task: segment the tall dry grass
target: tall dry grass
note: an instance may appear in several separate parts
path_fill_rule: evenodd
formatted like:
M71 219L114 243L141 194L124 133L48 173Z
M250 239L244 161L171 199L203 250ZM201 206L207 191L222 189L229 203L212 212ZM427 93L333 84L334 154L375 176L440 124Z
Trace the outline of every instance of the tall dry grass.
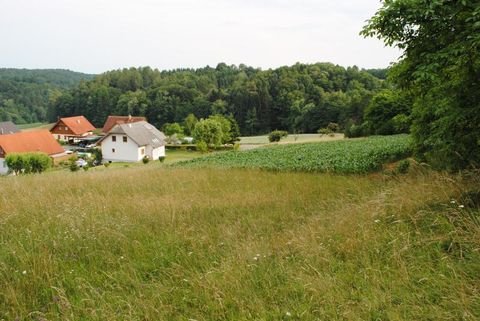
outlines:
M344 176L238 170L189 169L163 169L155 167L137 167L97 172L61 173L24 177L9 177L0 179L0 320L392 320L477 320L480 316L480 230L478 207L461 206L463 190L477 187L477 182L467 182L455 177L420 171L405 177L361 176Z

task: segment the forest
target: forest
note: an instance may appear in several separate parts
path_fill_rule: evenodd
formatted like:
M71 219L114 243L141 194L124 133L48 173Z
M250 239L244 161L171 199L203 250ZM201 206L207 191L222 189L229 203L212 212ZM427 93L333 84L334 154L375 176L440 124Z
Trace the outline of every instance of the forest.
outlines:
M0 68L0 121L12 121L17 124L41 122L47 121L47 112L56 99L63 94L66 90L78 85L80 81L92 79L93 75L84 74L67 70L57 69L30 70L24 69Z
M47 116L50 121L54 121L59 116L65 116L83 114L97 127L102 125L109 114L146 116L150 122L160 128L167 123L182 123L190 113L200 119L217 114L234 117L239 126L242 136L265 133L277 129L300 133L314 132L332 122L338 123L342 126L363 123L365 111L375 95L391 90L385 79L387 73L385 69L362 70L355 66L346 68L329 63L304 64L298 63L292 66L266 70L257 69L242 64L238 66L220 63L214 68L209 66L197 69L179 69L168 71L160 71L149 67L131 68L106 72L89 81L83 81L77 86L64 92L53 100Z

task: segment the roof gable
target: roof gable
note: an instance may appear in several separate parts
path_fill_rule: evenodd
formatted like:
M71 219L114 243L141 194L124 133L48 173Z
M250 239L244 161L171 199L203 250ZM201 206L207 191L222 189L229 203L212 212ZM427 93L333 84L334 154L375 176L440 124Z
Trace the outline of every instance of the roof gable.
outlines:
M121 116L109 115L102 129L103 134L104 133L108 133L115 125L119 124L132 123L140 121L146 121L146 117L136 116Z
M0 146L5 154L12 153L35 152L42 152L50 155L64 153L64 150L60 144L56 141L48 130L40 130L36 131L21 132L5 135L0 135Z
M83 116L72 116L74 117L70 117L60 118L57 122L52 128L52 129L56 127L60 122L62 122L76 135L81 135L88 132L95 130L95 127Z
M156 128L152 125L145 121L139 121L139 122L124 124L120 124L116 125L110 130L108 135L104 136L98 143L101 143L107 137L114 134L123 134L127 136L132 140L139 146L145 146L149 145L155 148L165 145L165 140L166 136Z

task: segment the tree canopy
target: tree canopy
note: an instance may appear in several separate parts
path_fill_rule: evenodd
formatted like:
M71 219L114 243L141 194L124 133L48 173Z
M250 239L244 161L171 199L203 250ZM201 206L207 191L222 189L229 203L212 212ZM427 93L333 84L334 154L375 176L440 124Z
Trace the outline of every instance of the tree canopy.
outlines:
M109 114L131 114L137 116L146 116L149 122L160 128L167 123L181 123L185 126L186 134L191 134L195 125L195 119L204 119L216 114L234 118L239 127L240 132L245 135L265 133L278 129L300 132L314 132L332 122L344 124L349 120L362 123L364 110L373 95L387 86L386 82L372 74L382 74L380 70L370 72L354 67L346 68L328 63L306 64L296 64L292 66L266 70L257 69L243 65L238 66L221 63L214 68L208 67L197 69L180 69L168 71L160 71L145 67L109 71L79 85L60 96L50 108L49 116L52 121L59 116L68 116L76 114L83 114L96 126L101 126Z
M89 75L65 70L48 69L44 70L10 69L0 68L0 121L12 121L19 124L38 122L44 122L48 119L47 111L50 105L54 103L67 89L75 87L83 80L93 79L93 75Z
M476 167L480 164L480 89L480 0L459 1L443 0L390 0L383 2L383 6L369 21L362 31L362 35L377 37L390 46L396 46L404 51L403 56L390 72L392 78L399 87L409 91L414 99L412 132L415 143L416 155L440 168L457 169Z

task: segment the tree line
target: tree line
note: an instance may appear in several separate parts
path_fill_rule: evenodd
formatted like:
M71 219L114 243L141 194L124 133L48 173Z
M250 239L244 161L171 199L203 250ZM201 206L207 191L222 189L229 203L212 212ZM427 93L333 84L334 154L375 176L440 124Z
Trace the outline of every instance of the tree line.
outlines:
M346 68L329 63L303 64L298 63L293 66L267 70L263 70L241 65L237 66L220 63L215 68L211 67L196 69L179 69L168 71L158 71L149 67L131 68L106 72L89 81L83 81L77 86L58 96L50 107L47 118L53 122L57 117L83 114L97 127L102 126L107 116L112 114L125 115L146 116L149 122L160 128L166 124L175 123L183 124L188 115L192 114L199 119L206 119L213 115L221 115L234 118L238 125L242 135L250 135L267 133L276 129L299 133L306 132L314 132L332 122L343 125L363 124L365 110L374 96L389 87L383 70L361 70L355 66Z
M36 70L0 68L0 121L12 121L17 124L44 122L48 120L47 113L58 97L62 95L64 91L78 85L81 80L89 80L94 76L65 70L56 69Z

